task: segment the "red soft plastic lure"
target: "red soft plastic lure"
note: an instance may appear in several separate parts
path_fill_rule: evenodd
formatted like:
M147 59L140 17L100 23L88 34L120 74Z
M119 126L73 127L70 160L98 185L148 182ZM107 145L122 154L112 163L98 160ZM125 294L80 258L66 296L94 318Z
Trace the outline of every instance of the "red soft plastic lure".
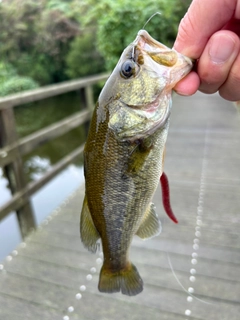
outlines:
M173 212L171 206L170 202L170 198L169 185L167 175L163 172L161 177L160 178L161 185L162 191L162 199L164 208L167 214L170 218L170 219L176 223L178 223L178 221Z

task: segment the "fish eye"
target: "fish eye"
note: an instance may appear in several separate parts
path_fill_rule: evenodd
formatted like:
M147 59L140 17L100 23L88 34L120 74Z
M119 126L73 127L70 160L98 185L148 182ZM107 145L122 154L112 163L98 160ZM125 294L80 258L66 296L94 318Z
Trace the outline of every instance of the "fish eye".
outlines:
M136 63L131 59L126 60L122 65L121 68L121 75L125 78L130 78L131 76L136 74Z

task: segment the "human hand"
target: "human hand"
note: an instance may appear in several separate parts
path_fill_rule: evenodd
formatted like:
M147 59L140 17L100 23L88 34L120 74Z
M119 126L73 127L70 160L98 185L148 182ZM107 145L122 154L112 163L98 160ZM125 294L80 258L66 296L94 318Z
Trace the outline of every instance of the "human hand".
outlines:
M189 57L197 60L196 67L196 71L193 71L177 84L174 89L178 93L184 95L189 95L193 94L198 90L209 94L217 92L225 99L233 101L240 100L240 6L240 0L193 0L188 11L180 23L177 37L174 46L177 51Z

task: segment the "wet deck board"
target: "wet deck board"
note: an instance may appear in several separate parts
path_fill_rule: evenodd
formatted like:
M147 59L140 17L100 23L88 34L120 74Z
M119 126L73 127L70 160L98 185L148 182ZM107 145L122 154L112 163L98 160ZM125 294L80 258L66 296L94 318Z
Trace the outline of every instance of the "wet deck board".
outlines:
M240 121L237 112L231 103L226 102L216 95L208 96L198 94L193 97L187 98L175 97L165 163L165 171L170 178L172 205L179 222L177 226L166 217L161 205L161 190L157 190L154 200L163 226L162 232L158 237L145 241L135 238L131 250L131 259L138 268L144 282L144 291L136 297L129 297L119 294L108 295L99 293L97 289L98 276L101 265L100 254L93 255L84 249L79 238L79 214L84 191L82 186L64 202L27 240L16 249L18 254L3 261L0 273L0 320L61 319L92 320L149 319L178 320L182 319L235 320L239 319L240 309L240 143ZM187 292L191 287L196 298L192 298ZM71 305L75 311L68 310ZM83 285L86 291L81 291ZM92 276L91 280L86 279Z

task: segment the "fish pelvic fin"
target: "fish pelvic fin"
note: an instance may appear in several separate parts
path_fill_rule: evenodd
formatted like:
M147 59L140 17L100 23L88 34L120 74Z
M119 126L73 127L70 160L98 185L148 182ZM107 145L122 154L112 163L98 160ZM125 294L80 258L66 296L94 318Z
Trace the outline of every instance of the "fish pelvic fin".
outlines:
M109 293L113 293L120 292L125 295L134 296L142 292L143 288L143 283L142 279L139 274L137 268L133 264L129 263L127 267L123 269L114 272L110 270L103 265L100 274L99 283L98 288L100 292Z
M161 223L159 218L155 210L155 207L153 203L151 203L144 215L139 228L136 233L140 238L145 239L150 238L159 234L160 234L161 230Z
M90 211L88 205L87 197L85 196L81 213L80 224L80 237L83 244L88 250L94 253L97 251L97 242L100 237L100 236L93 222Z

